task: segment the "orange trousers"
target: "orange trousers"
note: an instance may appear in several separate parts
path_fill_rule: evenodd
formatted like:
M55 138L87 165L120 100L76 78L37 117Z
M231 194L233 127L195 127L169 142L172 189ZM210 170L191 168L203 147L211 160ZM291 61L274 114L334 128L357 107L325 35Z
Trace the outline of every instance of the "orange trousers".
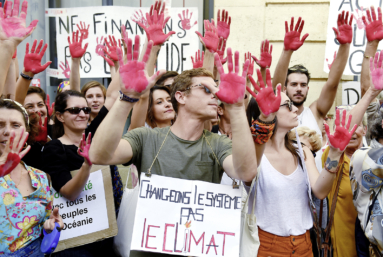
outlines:
M297 236L291 236L283 237L272 234L262 230L263 229L258 228L258 232L260 241L260 247L258 253L258 257L285 257L289 256L293 257L297 256L302 257L313 257L311 240L310 239L310 232L308 231L304 234Z

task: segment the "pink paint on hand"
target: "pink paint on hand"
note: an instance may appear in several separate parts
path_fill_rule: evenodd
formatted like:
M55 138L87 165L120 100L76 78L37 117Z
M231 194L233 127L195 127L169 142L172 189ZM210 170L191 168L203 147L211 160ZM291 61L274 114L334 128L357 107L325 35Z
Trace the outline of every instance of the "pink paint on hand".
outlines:
M26 25L26 18L28 5L28 1L23 1L20 15L19 17L19 12L20 0L14 0L14 8L12 9L12 1L6 1L4 8L0 8L0 24L3 32L7 38L17 38L22 39L31 33L36 26L39 20L33 20L27 28Z
M254 80L252 76L249 76L250 81L254 87L254 89L259 93L255 94L250 88L246 87L247 91L254 97L258 104L259 108L264 115L267 116L278 111L280 106L281 98L281 86L279 83L277 86L277 95L274 93L271 80L270 70L266 68L266 82L267 88L264 84L263 78L260 70L257 68L257 74L259 86Z
M87 39L89 34L89 29L90 25L88 25L87 29L86 26L85 22L80 22L80 27L77 23L77 27L80 32L83 39Z
M270 43L270 48L269 46L269 42L267 39L264 41L262 41L261 48L261 55L260 59L258 59L254 56L252 56L252 57L258 65L262 68L270 68L272 61L272 51L273 47Z
M204 51L202 51L202 56L199 49L195 54L195 61L193 57L191 57L193 65L193 69L201 68L203 67L204 55Z
M285 30L286 32L284 40L284 46L285 50L291 50L295 51L299 49L303 44L305 40L309 35L308 33L303 36L301 41L300 39L301 33L303 29L304 25L304 20L302 20L300 16L294 30L294 17L291 18L290 31L289 31L288 27L288 23L289 22L285 21Z
M49 118L51 116L52 116L54 109L54 107L55 103L53 102L51 106L50 103L50 98L49 94L47 94L47 98L45 103L47 107L48 111Z
M70 78L70 74L71 70L68 62L66 60L65 66L64 64L61 60L60 64L60 68L64 71L62 71L63 75L67 78Z
M194 32L199 36L200 40L209 51L213 53L217 52L218 45L219 41L217 29L214 23L214 21L213 19L211 23L207 20L204 21L205 28L205 32L204 37L197 31Z
M245 53L244 58L244 60L249 60L249 66L248 70L247 75L251 75L252 77L254 70L254 60L251 59L251 55L252 56L250 52L246 53L248 54Z
M85 53L88 46L88 43L85 44L84 48L82 48L82 44L83 36L80 32L80 41L78 37L79 31L77 31L75 32L77 33L73 32L72 37L72 44L70 41L70 36L68 36L68 40L70 53L73 59L74 58L81 58Z
M48 137L47 131L48 121L48 117L45 117L44 124L42 123L42 119L40 116L39 125L39 131L38 129L39 134L35 137L35 141L38 142L47 142L47 135Z
M194 26L197 24L197 20L191 27L191 23L190 20L192 16L192 14L194 13L190 12L190 18L189 15L189 9L186 10L186 16L185 14L185 10L182 11L182 17L180 13L178 15L181 21L182 28L185 30L189 30Z
M351 138L358 126L355 124L350 132L349 131L350 126L352 118L352 115L349 115L347 125L345 125L346 119L346 110L343 110L342 119L342 124L340 124L340 110L338 109L336 110L335 129L334 133L332 136L328 125L329 124L324 123L326 133L328 138L328 141L331 147L339 149L340 151L344 151L348 144L351 139Z
M136 10L134 15L131 17L131 21L132 20L137 23L141 23L144 27L148 27L148 23L143 14L141 8L140 10Z
M106 56L106 52L107 50L104 44L104 40L103 35L100 39L100 43L99 40L99 39L97 36L96 41L97 43L95 51L97 55L101 56L108 64L110 66L114 66L114 65L113 61Z
M381 51L376 53L374 58L370 58L370 68L371 78L373 86L376 90L382 90L383 88L383 69L382 65L383 61L383 51Z
M348 22L349 11L348 13L347 11L345 16L345 11L343 11L342 14L339 14L337 24L338 24L338 28L337 30L334 26L333 29L336 35L336 38L340 44L347 44L352 42L353 36L352 29L351 25L352 25L353 16L351 14L350 19Z
M8 153L7 158L5 164L1 165L0 166L0 177L3 177L10 173L20 162L21 159L20 158L18 154L14 153Z
M222 10L222 19L220 15L220 10L218 10L217 17L217 21L218 37L222 37L226 40L228 39L230 32L231 17L229 16L228 15L228 11Z
M219 43L217 51L218 54L221 62L223 66L227 61L227 57L225 58L224 59L224 55L226 47L226 39L225 39L221 37L219 40Z
M109 56L111 60L116 61L118 61L117 51L116 48L120 48L121 50L121 42L119 38L118 40L118 44L114 36L110 36L109 34L109 38L110 44L105 38L105 42L108 48L104 47L104 52Z
M242 76L238 75L239 71L239 53L237 50L235 53L235 72L233 72L233 67L232 52L231 48L227 48L228 68L229 72L225 74L218 54L217 53L214 55L215 59L215 64L220 75L220 83L219 90L216 94L219 100L228 104L234 104L243 101L245 93L246 77L249 65L249 60L246 60L243 71Z
M40 42L36 49L37 40L34 40L31 50L31 52L29 52L29 43L26 44L26 49L24 61L24 68L26 72L31 72L35 74L37 74L45 70L51 63L51 61L48 62L43 65L41 65L41 61L44 55L48 45L46 43L44 46L42 50L41 49L41 48L43 44L43 40L40 40Z
M90 167L92 164L92 163L89 158L89 151L91 144L91 133L88 134L87 140L85 140L85 133L83 133L81 141L77 152L80 156L84 157L85 160Z
M326 61L328 64L329 71L331 68L333 63L334 63L337 53L335 50L334 54L333 59L331 63L329 63L329 61L326 57Z
M375 9L372 5L371 9L371 13L369 9L368 8L366 12L367 16L367 20L365 16L362 17L363 23L365 24L366 36L369 42L376 40L379 41L383 39L383 31L382 16L382 12L380 7L378 7L378 20L376 17Z
M360 30L365 28L365 25L364 25L362 17L363 15L364 8L361 6L360 5L361 10L361 14L359 14L359 9L356 9L356 15L354 14L352 14L353 17L356 21L358 29L360 29Z

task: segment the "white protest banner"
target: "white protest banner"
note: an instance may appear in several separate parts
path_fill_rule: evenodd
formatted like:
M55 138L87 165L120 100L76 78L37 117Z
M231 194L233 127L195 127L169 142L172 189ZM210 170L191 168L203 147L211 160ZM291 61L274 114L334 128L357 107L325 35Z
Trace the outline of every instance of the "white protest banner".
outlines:
M377 7L382 6L382 0L365 0L361 1L357 0L331 0L330 3L327 31L326 49L325 54L325 59L327 59L324 63L324 71L328 73L329 71L329 65L331 65L334 59L334 53L338 53L339 44L335 38L335 34L333 30L333 27L337 28L337 24L338 14L344 11L354 15L352 26L353 32L353 38L347 63L344 73L344 75L359 75L361 72L361 67L367 42L364 26L362 19L362 14L366 16L366 8L370 8L370 6L375 6L376 16L378 16ZM380 42L378 49L383 49L383 42Z
M197 181L179 179L154 175L148 177L141 173L141 184L135 218L131 248L133 250L154 252L186 256L239 256L240 227L241 215L241 196L242 188L236 189L230 186Z
M145 43L146 37L145 31L138 26L132 19L134 15L149 12L149 8L138 8L118 6L99 6L95 7L68 8L50 9L46 9L46 15L50 17L56 17L56 35L58 67L61 63L64 67L67 60L69 66L71 63L68 40L69 35L72 43L72 32L78 31L77 24L80 28L84 27L83 33L87 35L83 42L83 46L88 42L88 47L84 55L81 60L80 71L80 77L86 78L110 77L110 73L109 66L103 58L96 54L97 39L101 42L101 37L105 37L109 35L114 35L116 40L121 38L120 31L121 25L125 25L129 36L134 42L134 36L139 34L141 47ZM169 8L170 18L165 27L164 32L166 35L170 31L176 31L162 47L158 57L157 69L171 70L181 72L188 69L192 69L192 63L190 58L199 48L199 39L195 32L199 27L185 26L178 15L188 9L193 15L192 20L198 20L198 9L192 7L188 8ZM58 78L65 78L61 70ZM146 21L142 16L141 20L145 25Z
M350 81L352 82L343 82L342 85L342 105L350 105L358 103L361 98L361 89L360 82L354 81Z
M81 236L103 230L109 228L105 196L102 174L101 170L99 170L90 174L88 181L84 189L76 200L71 201L63 197L57 192L52 189L54 196L54 207L59 207L59 212L65 224L60 236L60 241L75 237Z

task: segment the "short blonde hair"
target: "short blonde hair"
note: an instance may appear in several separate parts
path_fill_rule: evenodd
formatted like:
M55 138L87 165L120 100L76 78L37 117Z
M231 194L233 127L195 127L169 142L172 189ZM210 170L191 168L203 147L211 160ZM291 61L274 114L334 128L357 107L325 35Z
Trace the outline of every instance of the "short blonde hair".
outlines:
M98 87L102 90L102 92L105 100L106 96L106 88L100 83L96 81L91 81L87 83L86 83L81 90L81 93L85 96L86 96L86 92L91 88Z
M315 130L313 130L306 126L302 126L297 128L298 136L301 137L305 137L310 143L313 152L316 152L320 150L322 146L321 138L320 137ZM291 130L288 135L290 140L295 140L296 142L296 135L295 130Z

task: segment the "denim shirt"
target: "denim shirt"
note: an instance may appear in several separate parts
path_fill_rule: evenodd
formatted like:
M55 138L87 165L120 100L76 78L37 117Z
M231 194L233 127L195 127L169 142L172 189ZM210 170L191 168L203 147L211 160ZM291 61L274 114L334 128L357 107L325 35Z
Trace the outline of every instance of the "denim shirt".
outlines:
M36 190L24 198L10 177L10 174L0 178L0 255L6 253L12 253L26 246L35 240L39 238L42 232L43 223L49 218L52 210L53 200L47 176L44 172L28 166L24 164L24 165L30 176L32 185Z

